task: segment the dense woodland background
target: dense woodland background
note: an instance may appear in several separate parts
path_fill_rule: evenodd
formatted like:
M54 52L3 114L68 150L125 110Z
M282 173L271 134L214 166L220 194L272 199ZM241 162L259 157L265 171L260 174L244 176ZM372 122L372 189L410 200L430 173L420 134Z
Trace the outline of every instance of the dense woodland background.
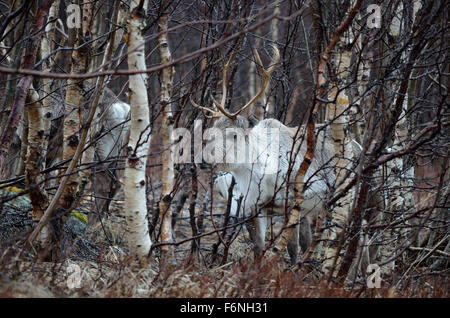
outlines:
M449 215L449 43L448 6L445 0L260 1L256 0L205 1L37 0L0 0L0 296L57 296L312 297L316 296L365 297L448 297L450 240ZM328 127L335 151L333 165L337 178L324 201L321 214L312 220L312 243L295 266L290 268L285 250L273 250L289 231L291 205L284 208L286 213L272 217L263 258L254 262L249 234L240 220L234 227L229 214L231 203L213 190L215 167L190 164L174 164L171 158L172 130L180 126L194 132L194 121L202 119L203 130L215 123L190 101L209 108L222 97L224 63L234 54L228 71L225 109L235 112L259 92L262 75L254 49L258 51L264 68L269 67L276 46L281 57L264 92L242 115L259 119L274 118L290 127L309 124L302 136L311 148L310 128ZM367 265L376 263L380 270L381 288L370 288L367 278L373 274ZM81 287L67 288L73 263L81 268ZM358 156L350 156L351 139L362 145ZM80 10L80 28L73 27L74 3ZM102 144L112 136L114 146L104 153ZM380 20L373 20L377 11L367 10L371 4L380 10ZM131 114L124 110L119 101L130 104Z

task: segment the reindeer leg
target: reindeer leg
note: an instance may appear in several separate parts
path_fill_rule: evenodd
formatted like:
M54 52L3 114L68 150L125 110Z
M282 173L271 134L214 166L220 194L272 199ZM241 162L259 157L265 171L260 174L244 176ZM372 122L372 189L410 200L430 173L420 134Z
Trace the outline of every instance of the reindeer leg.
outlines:
M267 226L267 218L264 214L264 216L258 215L258 216L254 218L255 233L254 242L254 248L255 260L256 260L260 257L263 250L264 250L265 244L265 237Z
M302 217L300 218L299 231L299 242L302 252L305 252L306 250L310 245L312 240L311 225L309 220L308 217Z
M250 240L253 242L255 242L256 236L256 232L254 222L250 221L246 221L245 226L248 232L249 232Z
M94 185L95 203L95 209L89 215L88 219L88 223L90 226L95 225L104 214L109 206L111 191L112 181L107 172L103 171L98 171L93 176L94 180L93 181Z
M256 239L256 228L255 219L253 219L249 218L249 214L251 217L252 213L247 210L243 210L242 212L243 214L243 218L246 219L245 223L245 227L247 230L248 231L251 242L255 245Z
M287 247L289 256L290 256L291 266L295 265L297 261L299 249L299 224L297 224L288 243Z

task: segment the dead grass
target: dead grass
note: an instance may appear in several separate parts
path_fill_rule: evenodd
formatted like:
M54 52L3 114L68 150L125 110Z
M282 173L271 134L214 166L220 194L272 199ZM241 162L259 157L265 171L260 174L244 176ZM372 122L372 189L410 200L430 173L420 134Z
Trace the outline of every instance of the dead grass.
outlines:
M345 287L306 276L301 272L294 273L287 269L283 261L267 261L258 265L247 261L242 261L215 268L207 268L199 261L189 265L184 263L158 272L158 259L154 258L147 267L141 268L127 258L126 254L116 247L104 254L101 262L67 260L61 264L28 262L18 245L2 251L1 262L0 297L163 297L204 298L215 297L224 298L281 297L285 298L310 297L449 297L448 277L423 276L419 279L411 277L397 289L385 286L379 289L370 289L358 284L355 288ZM73 288L69 286L72 273L69 268L74 265L80 266L80 285Z
M263 263L254 264L248 234L244 228L231 246L227 263L220 266L222 248L219 248L219 257L214 260L211 254L211 245L217 241L217 234L202 238L202 248L194 261L189 261L190 241L175 247L176 263L160 270L158 249L154 251L152 261L144 268L139 267L128 257L124 237L124 220L120 214L121 201L113 203L111 215L104 219L103 226L89 229L84 237L78 240L74 256L62 263L33 263L33 255L23 247L20 238L24 236L24 232L16 231L17 237L4 238L0 245L0 297L180 297L186 298L209 297L229 298L278 297L290 298L307 297L449 297L449 277L447 271L430 275L427 268L417 268L406 277L394 288L405 271L405 267L399 266L396 272L390 277L384 277L381 289L368 289L365 283L358 282L353 288L327 282L325 278L318 278L306 269L295 273L288 269L287 259L271 258L272 254L269 250ZM188 213L184 209L176 229L177 241L191 236ZM205 232L212 230L212 219L220 226L222 219L205 215ZM74 266L79 269L80 285L71 287ZM26 232L29 228L27 223L22 230ZM224 202L217 201L218 209Z

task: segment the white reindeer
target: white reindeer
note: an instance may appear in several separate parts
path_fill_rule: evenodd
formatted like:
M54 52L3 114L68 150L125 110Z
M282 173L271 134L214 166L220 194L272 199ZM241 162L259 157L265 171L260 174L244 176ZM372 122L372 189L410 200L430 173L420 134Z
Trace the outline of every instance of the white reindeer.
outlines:
M237 128L244 129L249 129L249 121L239 114L253 103L264 91L268 83L270 76L279 60L279 52L275 47L272 65L267 71L262 67L262 63L257 52L255 51L259 69L262 75L262 86L258 93L236 113L230 113L225 110L227 80L226 74L233 55L224 66L222 83L223 89L221 104L211 97L218 111L200 106L191 99L191 103L196 107L212 114L211 118L220 118L214 122L214 127L223 132L223 138L211 139L204 148L222 149L223 158L216 164L217 171L228 172L235 178L236 182L233 195L237 197L243 195L242 209L244 217L254 216L253 220L256 233L251 234L254 245L255 256L259 256L265 246L265 237L267 225L267 217L270 210L288 212L288 208L285 203L291 201L293 197L290 191L292 182L295 178L301 162L306 152L306 143L302 142L303 128L297 133L298 127L287 127L279 121L274 119L265 119L249 130L243 146L235 147L235 132ZM335 181L334 170L331 165L334 152L334 148L331 138L325 138L325 133L323 129L318 129L317 144L314 158L306 175L307 184L302 207L302 219L318 213L321 209L329 188ZM255 160L242 163L226 162L228 152L233 151L240 154L245 153L240 147L245 147L248 153L256 154ZM299 242L297 226L288 246L288 250L292 263L296 263ZM280 138L275 143L277 150L273 148L272 139L266 143L260 143L255 136L264 136L269 130ZM230 183L225 179L231 177L226 175L215 182L223 196L227 196L226 186ZM303 228L302 233L303 237L307 236L304 230L309 224ZM266 173L270 167L270 173Z
M99 213L107 212L112 199L120 188L119 175L121 175L116 172L120 171L118 158L128 141L130 126L129 121L130 105L117 99L116 95L111 90L107 89L103 93L102 100L97 111L97 117L94 124L91 128L94 133L94 139L96 139L93 145L94 149L94 160L100 162L100 165L94 165L95 173L92 178L92 188L96 196L95 203ZM97 213L90 213L89 218L90 225L98 219Z
M110 201L120 187L117 174L117 159L127 141L127 137L129 130L129 125L128 121L130 106L119 100L111 90L106 88L103 92L102 98L97 111L97 116L94 120L92 127L93 137L94 159L101 163L94 166L95 172L92 179L93 183L92 188L96 195L95 203L100 212L104 212L108 210ZM61 127L62 116L55 120L54 128L52 134L53 138L47 156L47 166L51 166L54 161L59 158L62 151L62 137L56 130ZM21 122L14 138L8 158L9 166L9 175L13 176L16 171L21 149L21 145L23 126ZM54 114L62 114L62 104L56 102L53 110ZM89 223L92 223L98 216L94 213L89 214Z

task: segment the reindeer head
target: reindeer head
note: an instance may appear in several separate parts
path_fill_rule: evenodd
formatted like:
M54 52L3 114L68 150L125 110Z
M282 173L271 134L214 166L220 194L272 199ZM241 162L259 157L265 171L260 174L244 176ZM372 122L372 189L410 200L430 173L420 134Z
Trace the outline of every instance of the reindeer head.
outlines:
M234 158L242 159L242 147L248 148L248 140L247 136L242 136L242 131L246 130L254 126L257 122L256 116L250 115L248 119L240 115L240 114L258 99L265 90L270 80L270 76L273 72L280 59L280 55L277 48L273 46L274 53L271 65L268 69L264 69L258 52L255 49L255 56L257 61L257 65L262 77L262 84L260 89L256 95L252 98L235 113L231 113L224 109L227 97L227 72L235 55L235 51L230 57L227 62L223 65L222 88L222 97L220 103L211 95L215 110L198 105L190 95L190 100L192 105L202 110L205 117L217 119L212 127L216 129L216 136L213 136L206 144L205 149L214 148L222 153L222 158L220 164L225 171L230 154ZM220 130L222 142L217 139Z

